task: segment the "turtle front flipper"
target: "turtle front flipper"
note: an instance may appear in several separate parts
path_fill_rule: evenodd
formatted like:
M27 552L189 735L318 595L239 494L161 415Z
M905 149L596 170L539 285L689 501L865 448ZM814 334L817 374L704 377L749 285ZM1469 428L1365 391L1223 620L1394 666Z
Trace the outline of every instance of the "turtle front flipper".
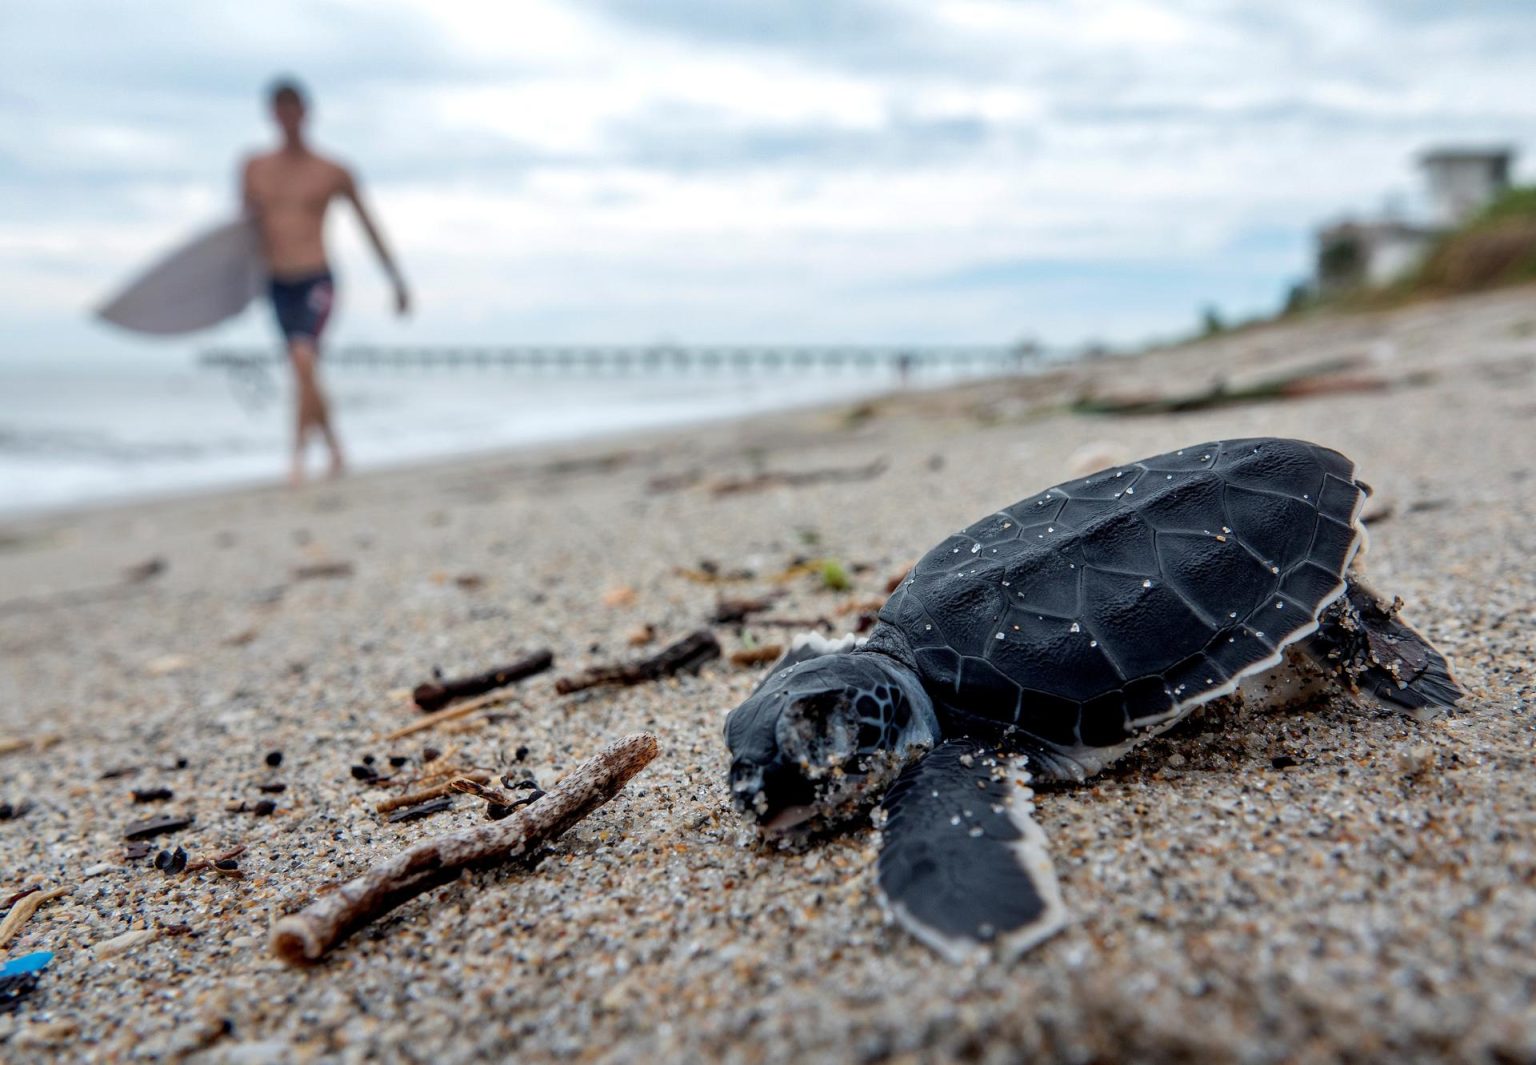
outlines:
M989 747L966 739L944 742L902 773L888 791L881 807L885 817L877 869L878 884L890 912L916 936L955 962L990 944L997 943L1005 952L1016 956L1063 928L1066 916L1043 834L1032 818L1032 796L1024 759L1004 759Z

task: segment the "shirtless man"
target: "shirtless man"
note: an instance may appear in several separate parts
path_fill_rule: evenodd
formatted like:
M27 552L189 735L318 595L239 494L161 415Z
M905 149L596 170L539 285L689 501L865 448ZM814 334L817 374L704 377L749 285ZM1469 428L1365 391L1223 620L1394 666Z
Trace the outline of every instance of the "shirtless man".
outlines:
M396 310L402 316L409 311L409 297L404 281L360 196L356 180L346 168L314 152L304 137L306 102L302 90L292 81L280 81L270 89L270 108L281 133L281 144L275 150L248 158L242 172L242 196L246 211L256 221L270 279L269 294L295 375L297 402L291 481L296 486L303 482L306 444L312 431L319 431L329 451L331 476L344 472L344 458L317 375L319 340L333 303L334 287L323 239L324 220L329 203L338 196L350 201L394 288Z

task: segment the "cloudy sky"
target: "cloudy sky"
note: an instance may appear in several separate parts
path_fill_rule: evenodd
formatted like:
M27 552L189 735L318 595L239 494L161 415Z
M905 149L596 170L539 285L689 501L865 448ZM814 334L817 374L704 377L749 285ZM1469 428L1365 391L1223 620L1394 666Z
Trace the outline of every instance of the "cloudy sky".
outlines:
M1341 212L1415 205L1414 153L1430 144L1510 143L1523 151L1521 174L1536 171L1536 5L1529 1L1313 0L1241 4L1210 0L779 0L516 0L265 0L261 3L41 0L4 5L0 39L0 359L58 357L139 347L90 325L82 312L127 272L194 228L233 212L236 160L270 139L258 95L272 74L291 71L312 86L318 144L357 168L416 289L421 313L403 326L385 316L385 292L343 209L332 222L345 287L341 339L389 341L895 341L1128 340L1189 328L1207 303L1234 315L1269 309L1307 265L1310 229ZM267 340L268 323L254 312L219 338Z

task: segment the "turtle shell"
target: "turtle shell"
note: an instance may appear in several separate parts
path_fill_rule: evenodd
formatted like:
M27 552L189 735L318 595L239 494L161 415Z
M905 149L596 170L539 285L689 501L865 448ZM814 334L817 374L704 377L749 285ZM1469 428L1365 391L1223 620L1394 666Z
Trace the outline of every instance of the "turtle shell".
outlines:
M1316 629L1319 612L1345 589L1344 575L1362 539L1357 517L1368 489L1353 480L1353 463L1333 450L1298 440L1265 438L1215 442L1183 449L1060 484L973 524L927 552L884 606L879 619L901 631L949 735L984 726L1013 726L1058 751L1114 747L1236 687L1237 679L1279 663L1283 648Z

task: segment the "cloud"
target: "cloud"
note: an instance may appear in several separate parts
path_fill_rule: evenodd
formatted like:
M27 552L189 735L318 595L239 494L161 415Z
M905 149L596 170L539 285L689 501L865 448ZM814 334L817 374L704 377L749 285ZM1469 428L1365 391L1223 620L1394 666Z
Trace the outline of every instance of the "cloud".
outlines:
M272 74L292 71L313 87L319 143L356 166L422 298L414 335L458 340L621 339L1006 339L1027 332L1069 341L1090 332L1122 339L1187 322L1209 301L1240 313L1274 305L1307 263L1308 232L1321 219L1415 188L1412 153L1440 140L1509 141L1536 152L1536 115L1526 103L1536 46L1525 1L1442 6L1413 0L1258 5L1217 0L825 0L815 3L428 0L272 0L259 6L83 0L8 13L7 85L0 93L0 319L25 320L31 352L52 332L62 350L84 344L78 309L182 232L232 210L236 160L268 139L259 92ZM392 336L379 280L344 210L333 228L346 288L341 335Z

